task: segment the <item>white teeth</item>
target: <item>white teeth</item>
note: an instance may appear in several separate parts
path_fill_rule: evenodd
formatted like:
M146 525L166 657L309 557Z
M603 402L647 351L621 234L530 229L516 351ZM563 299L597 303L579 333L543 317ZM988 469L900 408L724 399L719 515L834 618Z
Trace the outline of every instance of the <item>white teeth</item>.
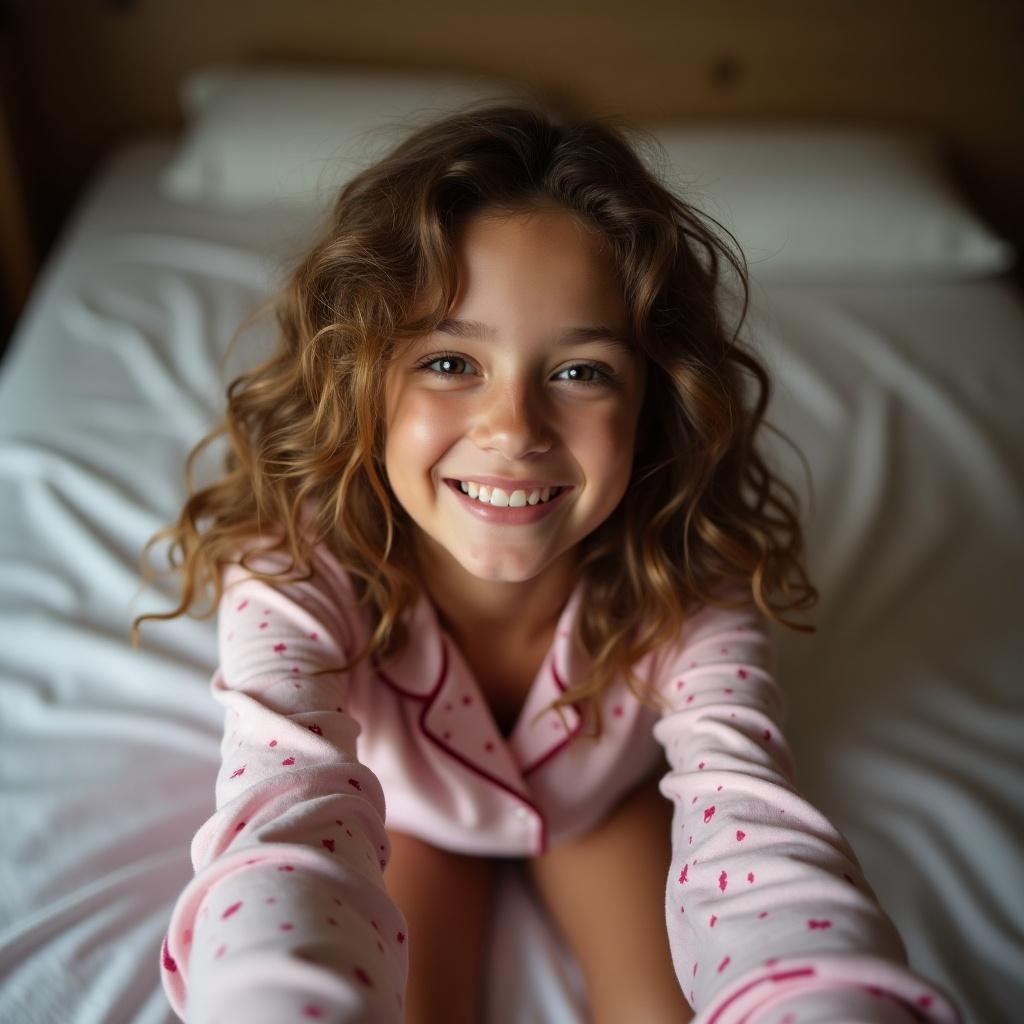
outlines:
M523 507L545 502L558 493L560 489L547 487L530 491L519 489L509 493L500 488L481 485L471 481L459 481L460 489L474 499L496 507Z

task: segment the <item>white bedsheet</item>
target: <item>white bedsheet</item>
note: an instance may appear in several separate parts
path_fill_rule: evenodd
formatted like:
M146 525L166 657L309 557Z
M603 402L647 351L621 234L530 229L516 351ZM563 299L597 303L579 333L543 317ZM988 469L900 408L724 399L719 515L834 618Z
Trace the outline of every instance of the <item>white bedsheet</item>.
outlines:
M267 327L248 333L221 377L216 367L233 329L256 304L278 271L278 258L300 248L311 223L284 209L229 215L179 207L156 196L154 178L172 151L172 139L153 137L125 146L103 167L45 268L0 371L0 1018L19 1024L173 1021L157 977L159 948L173 901L190 876L188 840L212 810L222 719L207 690L215 659L214 619L145 624L141 651L129 645L129 622L138 612L172 607L170 589L138 592L138 555L147 537L176 514L184 495L183 457L218 415L225 383L271 343ZM780 680L792 705L788 729L802 790L846 834L880 900L899 928L915 969L946 986L976 1024L1018 1021L1024 1011L1024 768L1020 695L1024 642L1024 303L1004 279L958 283L756 289L749 328L776 378L768 419L801 446L810 464L816 502L807 517L810 575L823 594L813 637L778 629ZM490 1021L582 1022L585 1006L574 965L519 874L503 876L490 955ZM766 447L783 475L807 499L804 468L788 446L769 434Z

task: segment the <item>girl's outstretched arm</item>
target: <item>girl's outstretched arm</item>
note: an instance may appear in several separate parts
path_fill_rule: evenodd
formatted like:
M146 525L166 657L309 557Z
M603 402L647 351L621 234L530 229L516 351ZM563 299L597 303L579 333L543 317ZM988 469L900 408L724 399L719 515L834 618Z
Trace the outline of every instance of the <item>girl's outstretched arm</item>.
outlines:
M876 899L847 840L796 789L794 760L779 727L787 715L784 697L774 678L773 653L765 616L751 601L746 609L726 610L707 605L690 619L660 674L659 686L672 706L655 725L654 734L665 750L671 768L659 783L662 793L674 802L671 866L666 889L666 917L675 972L696 1013L695 1024L829 1024L854 1020L879 1024L958 1024L962 1019L945 991L911 971L899 933Z
M355 648L355 629L345 616L352 595L334 592L320 577L275 589L235 565L228 570L218 621L220 664L210 683L214 699L226 709L221 765L216 785L216 811L199 829L190 847L195 875L176 901L161 955L161 978L172 1007L187 1024L256 1024L286 1020L400 1021L408 967L405 919L384 888L382 872L391 851L384 826L385 799L376 776L356 759L356 738L362 727L346 712L348 677L340 672L314 676L312 670L346 663ZM265 554L253 563L266 572L275 561Z

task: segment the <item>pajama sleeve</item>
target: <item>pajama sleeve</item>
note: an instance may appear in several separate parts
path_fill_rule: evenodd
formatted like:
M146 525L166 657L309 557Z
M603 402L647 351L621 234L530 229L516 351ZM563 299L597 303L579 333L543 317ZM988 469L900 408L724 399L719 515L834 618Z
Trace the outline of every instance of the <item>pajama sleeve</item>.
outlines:
M313 670L346 663L354 651L353 600L334 574L304 582L268 585L237 566L230 566L218 611L219 665L210 683L214 700L224 707L225 719L214 813L199 829L190 845L194 876L176 900L160 954L162 984L175 1013L188 1024L256 1024L285 1021L400 1022L408 965L405 921L384 887L382 873L390 852L385 828L385 798L376 776L357 760L356 740L362 726L346 712L348 674L333 672L315 676ZM266 571L272 557L263 554L251 563Z
M787 715L784 697L774 679L773 654L765 617L751 600L745 609L732 610L706 605L693 615L658 673L660 692L671 704L653 727L670 766L660 783L661 793L673 802L672 859L666 890L666 920L672 958L679 983L696 1013L693 1024L912 1024L960 1024L962 1018L946 993L910 970L900 937L872 891L848 842L796 789L794 760L779 727Z

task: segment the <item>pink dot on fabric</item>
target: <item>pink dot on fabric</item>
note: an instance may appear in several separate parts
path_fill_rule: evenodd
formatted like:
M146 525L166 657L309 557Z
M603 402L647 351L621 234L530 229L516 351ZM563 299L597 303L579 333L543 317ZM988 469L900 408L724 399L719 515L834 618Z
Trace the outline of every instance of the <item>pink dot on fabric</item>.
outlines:
M767 741L771 739L771 732L769 729L765 729L763 734L763 738Z
M468 695L462 697L461 703L465 706L471 705L472 701L472 697Z
M270 897L266 898L265 903L269 905L272 904L276 903L276 898L274 897Z
M318 633L317 631L313 631L309 634L309 638L312 640L317 640L318 638Z
M277 739L272 739L268 744L270 748L276 747L278 743Z
M294 930L294 924L289 922L280 924L280 930L285 931L290 931Z
M698 796L694 796L691 801L691 806L693 805L697 802L699 798Z
M405 942L405 935L403 932L399 931L396 936L397 941L401 944Z
M322 845L332 853L336 852L335 851L335 840L328 838L323 838L321 841Z
M713 914L712 913L710 920L710 927L714 927L717 921L717 916Z
M716 792L722 791L723 787L722 785L718 785L716 788Z
M923 1008L929 1008L933 1002L933 996L925 994L917 998L916 1003L919 1006Z
M676 688L677 690L681 689L685 687L685 681L681 680L678 680L676 684Z
M267 608L264 609L264 614L267 615L271 614L272 610L273 609Z
M682 870L679 876L678 880L680 884L684 884L687 882L688 864L686 864Z
M765 911L763 911L758 914L758 919L762 919L768 916L769 912Z
M287 645L282 642L279 642L273 646L273 651L277 653L284 653L287 649Z
M821 921L810 919L807 923L809 929L814 930L818 929L823 930L830 928L833 923L829 920L821 920Z
M176 972L177 968L176 961L169 954L167 937L165 935L163 943L163 967L170 972Z
M243 901L238 901L225 909L221 916L222 920L226 919L236 913L243 905Z
M321 1018L324 1012L321 1007L315 1004L307 1004L303 1009L304 1016L308 1018Z
M367 972L361 967L357 966L354 970L355 975L360 982L369 987L373 987L373 983Z
M230 777L231 778L239 777L244 774L245 768L245 764L234 771Z
M623 715L624 711L623 707L620 705L616 705L613 709L613 715L616 717L620 717Z
M714 805L712 805L705 809L703 819L705 824L709 823L713 817L715 813L716 809Z
M736 841L742 841L746 838L746 833L742 830L737 830L736 835Z
M699 962L695 961L693 967L693 969L692 976L695 977L697 972L698 967L698 963Z
M767 967L772 967L778 963L778 958L774 958L765 959L764 964Z
M737 669L737 676L742 679L747 679L748 673L743 669Z
M269 623L265 622L261 622L259 625L259 629L262 630L267 628Z
M290 872L295 870L292 865L279 865L277 870L284 871L288 871Z
M356 778L350 778L346 781L357 790L361 790L361 784Z
M218 949L215 955L215 959L220 959L224 955L228 948L226 944L222 944Z
M698 764L698 769L702 771L705 767L705 761L704 763L703 761Z
M248 599L244 600L237 606L236 611L241 612L249 605Z
M246 823L247 822L243 821L239 822L235 829L236 833L240 831L245 827Z
M734 692L733 688L724 688L724 693L728 694L732 694Z
M696 696L692 694L687 697L686 703L688 704L692 702Z
M720 873L719 880L719 885L720 891L724 892L727 888L728 880L727 872L724 870Z
M731 961L731 956L726 956L723 960L718 966L717 970L720 973L726 968Z
M345 829L347 835L350 837L354 837L352 831L348 828Z
M191 929L186 929L183 935L183 942L187 945L191 943L192 937L192 933Z
M294 756L290 756L282 761L281 764L284 766L290 766L295 764L295 760Z

